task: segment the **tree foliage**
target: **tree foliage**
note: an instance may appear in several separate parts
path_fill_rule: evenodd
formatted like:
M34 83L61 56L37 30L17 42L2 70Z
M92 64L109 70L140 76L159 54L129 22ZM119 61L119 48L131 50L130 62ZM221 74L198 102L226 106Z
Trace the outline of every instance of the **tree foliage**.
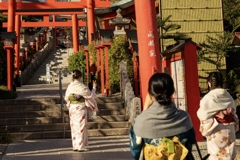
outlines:
M230 31L230 32L235 30L240 31L240 0L223 0L222 3L223 3L224 21L224 27L226 31Z
M226 83L227 81L227 86L229 90L229 91L235 100L236 96L237 98L237 93L240 93L240 68L236 68L234 69L229 71L228 74L227 79Z
M181 27L181 25L174 23L167 23L170 22L170 18L173 16L171 15L170 15L165 18L160 17L162 16L157 16L157 26L159 30L159 36L162 39L173 39L177 44L181 40L187 39L189 37L184 33L174 32L172 31L176 31L180 29ZM161 29L162 31L161 33L160 31Z
M2 23L1 22L6 22L7 20L7 16L4 16L1 12L0 14L0 31L3 31L2 27Z
M226 56L227 57L231 52L235 52L237 51L235 47L230 45L230 43L233 37L233 34L229 32L224 32L224 34L218 34L217 33L216 38L209 36L208 35L206 41L200 44L203 48L199 52L198 51L200 60L207 61L215 65L216 66L216 70L219 70L224 64L222 63Z
M84 51L82 50L80 50L80 51L73 54L68 58L68 71L71 72L74 70L78 70L82 71L80 70L85 69L86 65L86 56Z
M93 64L95 64L95 66L97 61L96 50L94 46L94 43L92 43L88 45L89 54L92 58Z
M115 37L109 50L109 70L110 76L109 74L110 87L111 93L115 93L120 91L120 81L119 68L119 64L122 60L126 62L127 62L127 71L130 78L130 80L133 76L133 65L132 56L128 49L129 45L128 40L127 42L125 36L121 36L119 37Z

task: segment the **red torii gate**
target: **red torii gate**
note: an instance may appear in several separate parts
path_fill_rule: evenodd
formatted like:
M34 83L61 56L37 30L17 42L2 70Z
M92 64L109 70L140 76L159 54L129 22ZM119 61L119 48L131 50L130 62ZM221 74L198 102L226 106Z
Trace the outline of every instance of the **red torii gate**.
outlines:
M149 79L154 72L161 72L161 62L160 58L159 45L157 35L156 17L155 4L155 0L134 0L135 4L135 8L137 27L141 32L137 32L138 34L139 54L140 66L140 70L141 96L144 102L145 97L147 93L147 84ZM17 4L15 0L9 0L8 2L4 2L0 3L0 12L4 12L8 11L8 32L14 31L15 22L15 13L20 13L16 15L16 19L18 19L17 15L18 16L26 12L41 12L46 14L48 12L56 12L55 16L61 12L69 11L69 13L79 11L83 11L79 8L86 8L87 10L88 33L89 41L92 33L94 33L95 28L94 21L94 8L106 8L110 7L110 0L85 0L78 2L57 2L53 0L49 0L46 2L22 3L22 0L20 0ZM77 32L76 28L77 24L77 14L72 14L72 19L73 33ZM12 84L11 69L12 68L8 67L8 73L10 73L8 79L8 89L12 90ZM8 64L11 64L11 55L10 49L7 53L7 60ZM78 42L78 38L73 36L74 43ZM16 31L19 36L19 24ZM19 58L19 53L15 56ZM73 35L78 36L78 34Z
M36 26L41 27L46 27L53 26L51 27L62 26L72 26L73 34L73 40L74 52L77 52L79 47L78 38L78 26L86 26L86 23L78 21L77 14L86 14L82 11L86 8L87 12L87 23L89 42L91 42L91 34L95 32L94 8L105 8L110 7L110 0L87 0L76 2L58 2L54 0L49 0L45 2L32 2L19 0L17 3L15 0L6 1L0 2L0 12L3 12L4 15L8 15L8 23L3 23L3 27L7 27L7 32L12 32L16 31L17 37L17 42L15 46L15 50L16 50L15 54L16 60L15 66L17 70L16 74L19 74L19 61L20 39L20 27L32 27ZM13 58L11 49L7 49L7 71L8 75L7 80L7 85L9 90L12 90L13 84L12 85L13 79L13 73L12 75L13 68L11 63ZM60 15L63 14L70 14L73 19L66 22L49 22L49 15ZM43 22L28 22L20 21L20 15L43 15L44 17Z

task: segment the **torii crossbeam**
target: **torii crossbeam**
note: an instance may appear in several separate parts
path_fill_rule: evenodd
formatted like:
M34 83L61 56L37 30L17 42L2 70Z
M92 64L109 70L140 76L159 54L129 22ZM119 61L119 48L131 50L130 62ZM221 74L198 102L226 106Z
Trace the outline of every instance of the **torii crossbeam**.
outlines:
M88 26L88 37L91 37L91 34L95 32L94 8L107 8L111 6L110 0L82 0L71 2L63 2L52 0L43 0L42 2L33 0L8 0L2 1L0 0L0 10L4 15L8 15L8 23L3 23L3 27L7 27L7 31L11 32L15 31L17 35L17 43L14 48L15 48L15 67L17 71L15 73L16 75L19 74L19 65L20 33L20 27L27 27L36 26L41 27L72 26L73 34L73 38L74 52L77 52L79 47L78 38L78 26ZM13 77L12 72L13 74L12 60L13 56L11 55L12 50L8 49L7 52L7 71L8 75L7 80L7 85L9 90L12 90L13 86ZM43 15L44 19L43 22L25 22L20 20L20 15ZM61 15L64 14L70 14L72 19L65 22L56 22L55 20L51 22L49 20L49 15ZM88 23L81 21L79 21L77 15L81 14L87 14L87 19Z

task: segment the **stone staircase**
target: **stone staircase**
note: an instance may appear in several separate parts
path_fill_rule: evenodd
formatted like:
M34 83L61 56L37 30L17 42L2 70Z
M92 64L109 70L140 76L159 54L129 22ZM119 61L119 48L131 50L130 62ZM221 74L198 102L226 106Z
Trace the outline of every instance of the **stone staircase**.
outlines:
M62 71L62 73L61 80L62 78L62 83L70 83L71 81L71 74L69 74L67 70L68 64L68 57L73 53L73 49L72 48L60 49L62 48L57 48L53 50L45 60L38 68L34 73L29 80L28 79L27 85L38 84L58 84L59 82L59 69L63 70ZM47 81L47 76L46 78L47 72L47 65L50 65L50 77L51 77L49 81Z
M13 140L41 139L58 138L70 138L70 131L68 111L65 107L62 111L61 108L60 99L35 99L31 100L8 100L0 101L0 131L7 131L11 136ZM108 136L125 135L129 134L130 123L128 121L128 117L126 114L125 108L123 106L123 101L120 96L104 97L106 96L98 96L97 100L99 111L96 118L88 122L88 128L89 126L88 135L91 137Z

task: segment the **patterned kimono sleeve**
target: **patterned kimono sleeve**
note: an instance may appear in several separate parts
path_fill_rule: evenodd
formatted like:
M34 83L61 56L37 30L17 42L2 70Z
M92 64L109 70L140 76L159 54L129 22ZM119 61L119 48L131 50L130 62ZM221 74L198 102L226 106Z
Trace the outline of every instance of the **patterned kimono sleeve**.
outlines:
M139 159L141 152L143 146L141 142L140 144L138 143L137 142L137 137L133 130L133 125L130 129L130 135L129 133L130 141L130 149L132 157L136 160L140 160Z
M200 132L201 132L203 136L207 136L211 135L214 130L218 125L218 123L216 119L215 118L211 118L207 120L201 120L200 123Z
M85 99L85 103L86 107L87 107L94 111L98 111L98 106L97 105L96 98L95 89L92 90L92 92L88 89L87 95L82 97L86 98Z
M70 102L69 98L70 92L69 91L69 87L68 87L65 93L65 95L64 99L66 102L66 106L69 110L70 106Z

